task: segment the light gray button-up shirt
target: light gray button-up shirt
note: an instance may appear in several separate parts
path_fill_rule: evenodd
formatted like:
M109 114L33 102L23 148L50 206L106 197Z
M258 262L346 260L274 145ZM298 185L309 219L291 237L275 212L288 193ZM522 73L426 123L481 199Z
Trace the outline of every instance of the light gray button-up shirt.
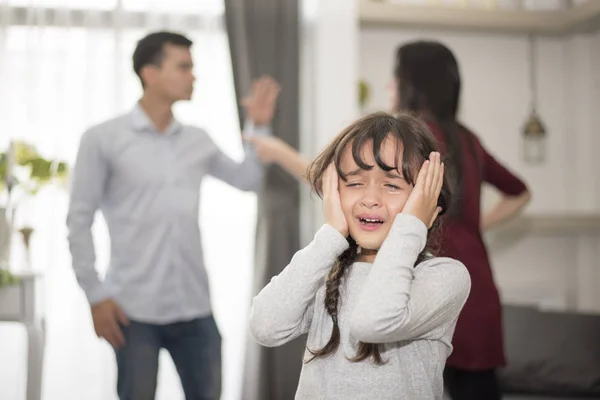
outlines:
M67 222L69 233L68 237L76 276L91 305L111 297L122 307L129 318L141 322L163 324L211 315L208 280L203 261L198 220L200 184L204 176L209 174L242 190L257 190L262 182L263 168L251 147L245 145L246 157L242 163L235 162L222 153L203 129L180 124L175 119L164 133L159 133L141 107L137 105L131 113L116 118L89 129L82 137L74 170ZM96 210L101 210L108 226L111 243L110 263L105 280L100 281L95 265L95 254L91 231ZM268 127L253 127L252 134L270 134Z

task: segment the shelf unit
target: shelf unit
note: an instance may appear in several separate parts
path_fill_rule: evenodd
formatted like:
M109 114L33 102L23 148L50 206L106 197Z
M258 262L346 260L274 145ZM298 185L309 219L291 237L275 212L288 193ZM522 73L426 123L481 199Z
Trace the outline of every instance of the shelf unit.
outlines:
M600 1L596 0L574 3L569 8L557 9L514 9L489 6L489 8L469 6L445 5L441 0L433 1L425 1L423 5L382 0L359 0L359 13L361 25L371 27L411 27L441 29L493 31L520 33L533 33L551 35L562 35L572 32L590 31L600 27ZM491 6L495 1L490 1Z
M504 233L530 233L536 235L600 235L600 214L594 213L582 213L573 212L556 214L551 213L545 214L525 214L516 218L497 228L497 231Z

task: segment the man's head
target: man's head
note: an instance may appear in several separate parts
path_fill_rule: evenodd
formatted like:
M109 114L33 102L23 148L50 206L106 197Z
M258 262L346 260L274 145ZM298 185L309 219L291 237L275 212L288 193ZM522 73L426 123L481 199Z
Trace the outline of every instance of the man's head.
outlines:
M190 50L193 42L180 34L169 32L155 32L146 36L139 41L133 55L133 69L140 79L145 92L162 98L167 101L174 102L180 100L189 100L192 96L195 77L193 73L193 63Z

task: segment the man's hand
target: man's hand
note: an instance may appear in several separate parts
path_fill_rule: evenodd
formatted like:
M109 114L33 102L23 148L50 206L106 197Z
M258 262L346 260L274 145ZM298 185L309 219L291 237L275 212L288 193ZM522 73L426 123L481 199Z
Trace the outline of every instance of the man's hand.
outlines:
M256 125L269 125L274 115L277 100L280 90L281 90L279 85L275 80L268 76L263 76L260 78L253 81L250 94L242 100L242 105L245 109L246 117L252 121Z
M93 305L91 308L94 326L97 335L108 341L115 349L119 349L125 345L125 340L120 325L128 325L129 322L122 310L112 299L109 299Z

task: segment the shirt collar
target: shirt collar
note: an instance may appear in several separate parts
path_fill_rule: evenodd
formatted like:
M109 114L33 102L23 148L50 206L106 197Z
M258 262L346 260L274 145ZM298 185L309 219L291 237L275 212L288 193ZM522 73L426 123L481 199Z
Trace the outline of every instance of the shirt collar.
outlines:
M131 117L132 125L135 131L139 132L150 133L158 133L156 128L151 120L145 111L138 102L130 113ZM179 132L182 128L182 124L174 118L173 118L171 122L163 134L170 135L175 134Z

